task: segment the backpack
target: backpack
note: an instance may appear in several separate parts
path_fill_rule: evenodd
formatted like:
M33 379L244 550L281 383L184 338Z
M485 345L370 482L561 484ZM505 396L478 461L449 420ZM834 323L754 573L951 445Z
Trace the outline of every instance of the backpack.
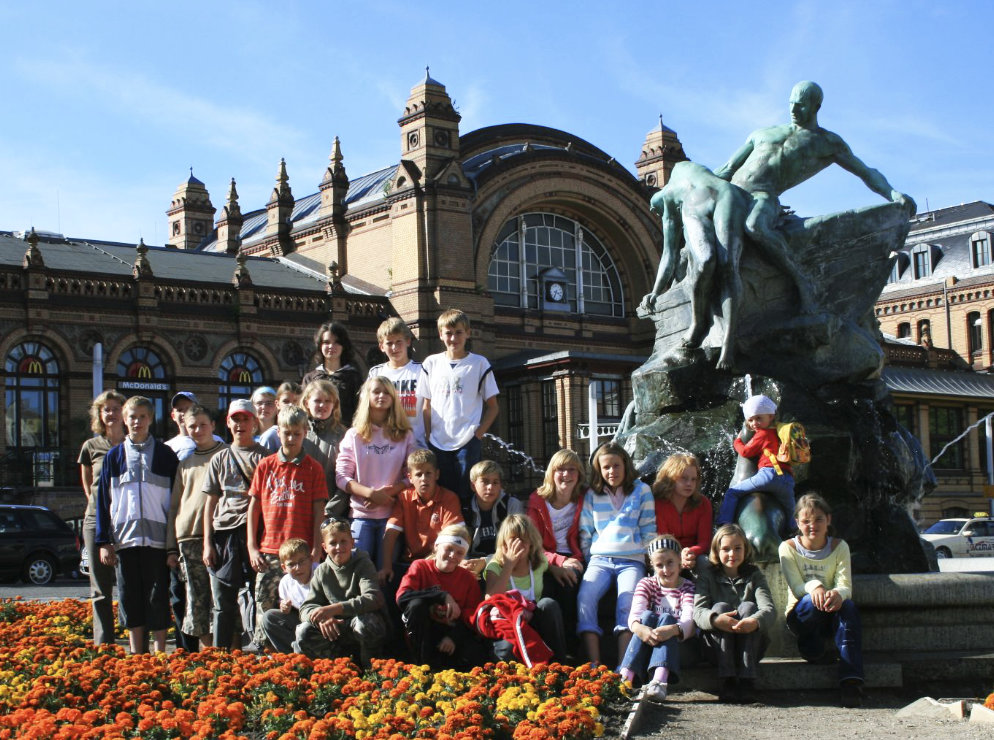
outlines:
M777 433L780 443L776 458L778 462L790 464L800 464L807 463L811 460L810 444L806 436L805 430L802 424L798 422L791 422L777 424Z

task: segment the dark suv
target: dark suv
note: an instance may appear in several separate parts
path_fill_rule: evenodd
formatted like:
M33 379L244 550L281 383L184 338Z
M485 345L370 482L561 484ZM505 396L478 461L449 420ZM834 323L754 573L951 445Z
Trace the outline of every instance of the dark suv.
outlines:
M58 573L69 575L78 568L80 560L79 539L70 526L49 509L41 506L13 505L0 505L0 579L7 581L15 580L19 576L27 583L42 585L50 583Z

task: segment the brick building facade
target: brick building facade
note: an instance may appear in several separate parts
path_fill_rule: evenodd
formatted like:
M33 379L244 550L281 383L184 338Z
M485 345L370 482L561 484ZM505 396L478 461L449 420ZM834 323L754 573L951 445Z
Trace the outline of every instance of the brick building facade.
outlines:
M355 177L346 170L347 144L335 139L327 168L314 193L297 198L291 185L292 163L280 162L271 198L261 207L243 211L233 179L218 213L206 184L192 175L178 186L167 207L169 243L163 246L129 245L49 234L0 233L0 347L6 391L0 452L8 480L26 464L34 482L75 483L75 454L88 433L85 411L93 393L94 346L101 346L103 387L152 396L164 417L167 400L177 389L192 390L208 405L221 408L254 386L298 378L310 367L313 329L327 319L345 321L362 356L375 360L375 328L385 316L398 315L413 329L418 357L440 350L434 321L448 307L462 308L473 320L472 349L493 362L502 394L496 433L541 462L563 445L587 452L579 430L586 421L590 385L597 391L599 420L616 423L631 397L629 376L651 351L653 326L636 318L634 308L649 289L659 256L661 230L647 203L683 152L675 133L661 124L648 133L633 175L607 153L569 133L541 126L510 124L461 133L459 116L444 86L428 76L413 88L401 116L398 161L374 172ZM172 433L161 418L159 434Z
M943 517L971 515L979 511L988 511L986 441L982 423L958 442L952 440L994 410L994 272L991 235L994 230L994 206L980 201L918 214L903 249L896 256L893 272L874 309L883 332L897 338L887 345L889 366L885 373L901 422L919 438L930 460L943 452L933 465L938 484L935 492L924 500L919 518L927 523Z

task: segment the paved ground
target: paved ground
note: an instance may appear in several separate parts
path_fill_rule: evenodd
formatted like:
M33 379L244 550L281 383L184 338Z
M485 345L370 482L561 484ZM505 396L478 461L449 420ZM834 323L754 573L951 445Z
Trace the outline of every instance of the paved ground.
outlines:
M849 740L868 738L967 740L987 740L994 736L994 726L974 724L963 721L895 717L898 710L921 696L902 691L869 691L862 709L841 709L834 692L775 692L763 698L766 703L741 706L719 704L712 695L698 692L678 693L665 705L647 707L631 738L635 740L648 740L658 738L713 738L717 740Z
M84 600L89 598L89 581L85 578L75 579L64 577L58 577L53 583L46 586L38 586L19 582L10 584L6 583L0 585L0 598L12 598L19 595L26 599L49 600L72 598Z

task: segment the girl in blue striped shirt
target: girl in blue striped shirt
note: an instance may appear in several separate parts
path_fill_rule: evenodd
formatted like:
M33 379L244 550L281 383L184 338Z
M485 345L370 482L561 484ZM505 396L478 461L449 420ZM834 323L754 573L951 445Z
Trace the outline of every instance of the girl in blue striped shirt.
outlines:
M588 565L583 577L578 596L578 632L582 637L589 659L593 662L600 662L600 638L602 632L597 619L598 603L612 585L616 585L618 593L614 631L618 636L618 656L623 656L632 637L627 622L636 585L645 574L645 548L656 535L655 508L651 489L638 478L630 456L620 445L611 442L600 446L593 457L592 468L591 493L584 500L579 529L580 545Z

